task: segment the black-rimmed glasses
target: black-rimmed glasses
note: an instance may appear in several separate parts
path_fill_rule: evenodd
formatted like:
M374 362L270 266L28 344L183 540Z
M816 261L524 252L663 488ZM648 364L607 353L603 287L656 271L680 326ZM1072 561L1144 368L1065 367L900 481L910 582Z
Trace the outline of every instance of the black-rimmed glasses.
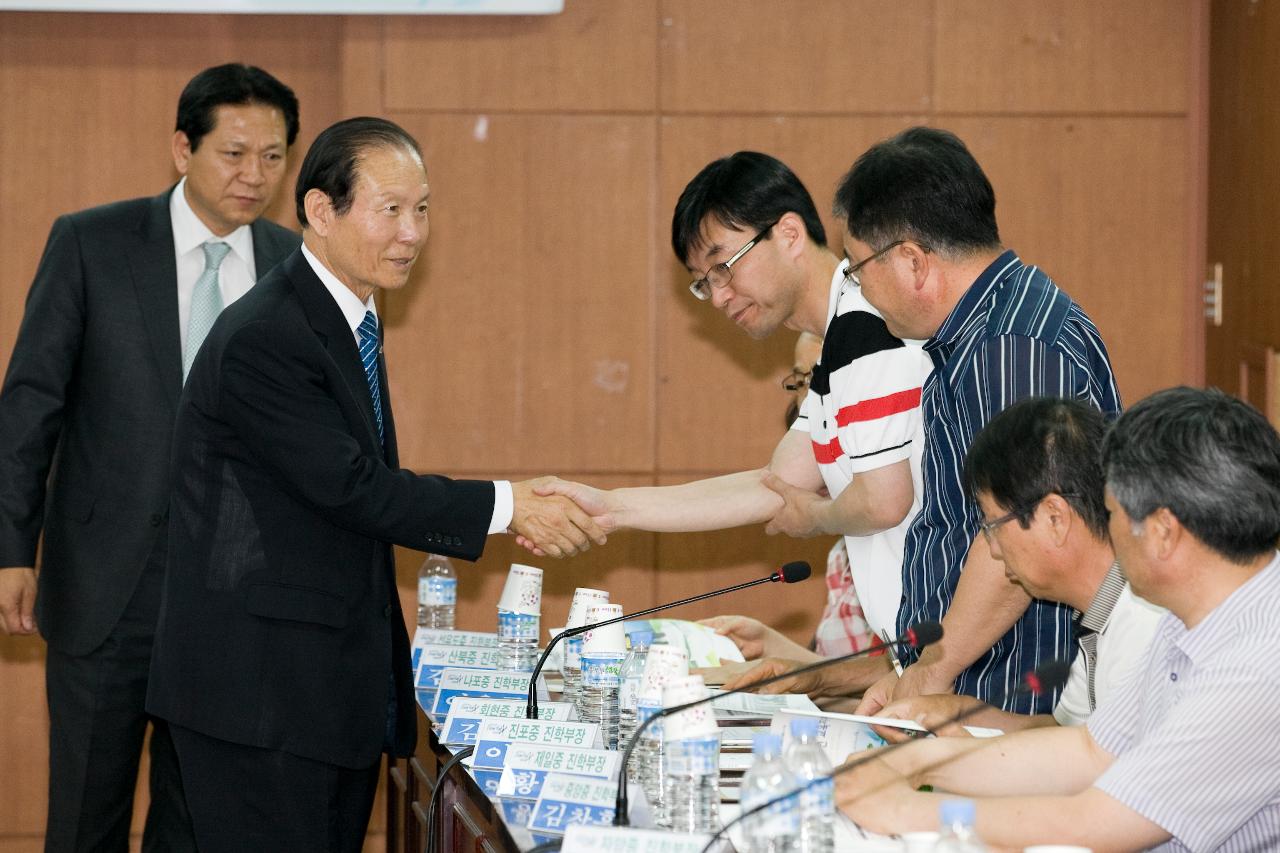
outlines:
M689 289L694 296L701 301L706 301L711 298L713 290L722 288L729 284L732 279L732 266L760 241L765 238L777 222L776 220L763 229L740 249L724 262L712 266L703 277L697 279L690 283Z
M860 272L866 265L879 258L897 246L905 244L908 240L902 239L892 242L863 260L856 263L851 263L845 273L845 279L857 286L861 287ZM930 252L931 248L924 244L919 244L921 249L925 252Z

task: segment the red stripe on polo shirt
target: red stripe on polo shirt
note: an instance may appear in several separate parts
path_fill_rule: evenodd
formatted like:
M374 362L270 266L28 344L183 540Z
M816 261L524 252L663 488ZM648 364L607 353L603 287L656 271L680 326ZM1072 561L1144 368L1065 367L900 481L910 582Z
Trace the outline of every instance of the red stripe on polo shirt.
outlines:
M815 458L819 464L829 464L834 462L840 458L844 453L843 449L840 444L838 437L834 437L832 441L826 444L821 444L811 441Z
M836 416L837 426L843 427L855 422L864 422L886 417L919 407L921 398L921 387L881 397L863 401L840 409Z

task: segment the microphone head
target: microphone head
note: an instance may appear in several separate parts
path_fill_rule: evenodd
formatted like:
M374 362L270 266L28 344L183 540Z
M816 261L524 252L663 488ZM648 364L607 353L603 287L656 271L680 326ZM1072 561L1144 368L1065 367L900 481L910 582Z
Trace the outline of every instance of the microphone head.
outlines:
M1054 659L1041 665L1026 675L1025 680L1026 686L1033 695L1040 695L1061 688L1066 684L1070 671L1070 665L1066 660Z
M939 621L928 620L917 623L907 630L906 639L916 648L922 648L939 641L943 635L943 628Z
M804 561L793 561L782 566L780 572L782 582L787 583L794 583L808 579L812 575L812 570L810 564Z

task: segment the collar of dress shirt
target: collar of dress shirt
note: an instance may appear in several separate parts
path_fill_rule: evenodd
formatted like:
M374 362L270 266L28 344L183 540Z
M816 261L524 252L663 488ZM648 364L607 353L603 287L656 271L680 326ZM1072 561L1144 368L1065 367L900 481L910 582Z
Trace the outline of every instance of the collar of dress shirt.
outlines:
M1248 654L1253 639L1243 635L1247 622L1255 626L1272 624L1270 618L1248 618L1249 611L1266 611L1274 609L1274 603L1280 595L1280 552L1276 552L1266 566L1235 590L1192 629L1187 630L1181 620L1174 618L1172 641L1186 657L1194 663L1207 658L1217 652L1226 644L1231 643L1243 654ZM1270 666L1269 662L1259 661L1260 666Z
M988 309L988 297L997 286L1002 283L1009 270L1021 265L1021 261L1013 250L1006 250L984 270L964 294L935 334L925 345L926 350L934 349L944 344L952 343L959 338L979 312Z
M185 178L184 176L170 195L170 213L176 252L180 256L197 249L204 243L211 240L226 242L234 253L253 270L253 249L250 225L243 225L224 237L218 237L203 223L192 209L185 196Z
M372 294L367 301L363 302L344 284L312 253L304 243L302 247L302 254L327 290L335 300L358 343L359 339L357 330L367 311L372 311L377 319L376 305Z

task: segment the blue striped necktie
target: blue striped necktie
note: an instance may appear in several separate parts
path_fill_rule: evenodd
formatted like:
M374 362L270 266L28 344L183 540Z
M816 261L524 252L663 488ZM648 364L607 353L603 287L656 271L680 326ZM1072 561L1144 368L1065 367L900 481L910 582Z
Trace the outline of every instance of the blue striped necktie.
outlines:
M378 367L378 357L380 349L377 321L372 311L367 311L357 330L359 337L359 351L372 401L380 443L385 444L382 408Z

